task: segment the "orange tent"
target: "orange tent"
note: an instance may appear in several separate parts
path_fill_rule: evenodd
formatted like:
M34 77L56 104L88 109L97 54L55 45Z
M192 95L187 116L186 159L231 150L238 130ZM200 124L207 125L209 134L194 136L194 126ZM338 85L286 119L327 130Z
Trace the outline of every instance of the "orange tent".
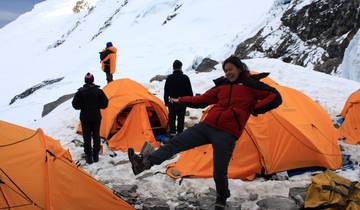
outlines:
M360 143L360 90L357 90L349 96L340 115L344 118L344 123L340 126L339 131L341 137L345 138L345 142L349 144L356 144Z
M126 151L130 147L134 148L136 151L140 151L145 141L147 141L155 147L159 147L159 143L155 140L153 130L166 130L167 126L167 110L164 104L161 100L151 93L142 85L130 79L120 79L111 82L102 89L104 91L109 100L109 104L107 108L101 111L102 119L101 123L100 134L103 138L108 139L109 147L114 150L119 150Z
M250 180L254 179L256 174L263 172L267 174L293 169L315 166L320 166L332 169L340 167L342 159L338 143L337 144L338 136L336 130L333 125L326 112L323 108L308 97L296 90L278 85L266 77L265 82L272 85L281 93L283 100L282 105L276 109L257 117L250 117L243 133L237 142L233 154L228 171L228 178L239 178L245 180ZM168 165L167 174L173 178L186 177L212 177L213 171L213 158L211 145L205 145L182 153L177 162Z
M103 209L116 210L120 209L129 210L134 208L116 196L109 190L85 172L77 167L72 161L70 153L62 148L58 142L45 135L41 129L33 130L25 128L2 121L0 122L0 209L39 210L39 209L54 210L78 210L80 209L93 210Z

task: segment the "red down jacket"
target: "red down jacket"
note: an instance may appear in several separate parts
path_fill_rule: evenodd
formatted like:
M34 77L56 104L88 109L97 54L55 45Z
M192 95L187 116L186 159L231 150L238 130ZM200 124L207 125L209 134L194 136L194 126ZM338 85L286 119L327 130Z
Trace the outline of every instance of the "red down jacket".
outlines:
M231 82L225 79L221 83L199 96L186 96L178 98L180 103L191 104L205 104L209 105L213 104L203 122L211 126L227 132L239 138L251 113L255 115L264 113L279 106L282 102L281 96L276 89L256 79L250 78L246 78L235 82Z

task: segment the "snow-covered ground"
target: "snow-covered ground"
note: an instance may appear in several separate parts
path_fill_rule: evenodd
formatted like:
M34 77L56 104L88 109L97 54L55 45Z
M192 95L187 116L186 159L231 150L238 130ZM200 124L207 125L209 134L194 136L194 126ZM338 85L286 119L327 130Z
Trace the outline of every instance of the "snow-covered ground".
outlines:
M79 112L71 108L71 100L64 103L42 119L41 114L44 104L51 102L64 95L75 92L82 84L85 73L89 71L95 74L95 82L103 87L106 83L105 76L100 69L98 54L107 41L112 41L119 51L117 72L114 79L127 77L140 82L162 99L164 82L148 82L154 75L170 73L170 68L174 59L180 59L184 64L185 73L189 75L195 93L202 93L212 86L212 80L222 75L221 65L217 65L217 70L207 73L196 73L190 68L196 59L208 57L221 61L233 52L239 42L251 36L267 22L269 11L276 4L283 1L259 0L248 1L226 0L141 0L136 1L118 0L87 0L94 9L75 14L71 11L77 0L48 0L36 5L33 11L23 15L0 30L1 59L0 78L0 119L32 128L43 128L46 134L60 141L65 148L69 149L75 161L81 160L83 150L71 142L75 139L82 140L75 132L75 127L78 121ZM274 59L258 59L244 60L254 72L271 72L270 77L280 84L300 90L320 104L329 114L332 119L339 113L348 96L354 91L360 88L360 83L320 73ZM145 197L158 197L169 200L170 206L175 206L178 195L190 190L198 193L207 192L209 187L214 188L213 179L185 179L181 184L165 175L159 174L143 179L136 179L132 172L129 164L112 164L127 159L127 154L118 151L116 157L110 157L111 152L105 146L105 152L100 158L100 162L84 167L90 174L110 187L119 184L135 184L139 186L138 192ZM283 181L265 181L261 178L248 183L238 180L230 180L230 187L232 194L231 200L238 198L246 198L251 193L256 193L263 197L270 195L287 195L290 187L303 186L310 182L310 175L306 174ZM65 77L61 82L44 87L26 98L17 100L13 105L8 105L11 99L28 88L44 80ZM356 145L344 145L346 153L350 153L355 160L360 161L360 148ZM359 166L354 169L339 173L353 180L359 180ZM351 63L356 59L349 53L345 53L344 64ZM254 209L256 204L250 200L243 204L243 209ZM170 160L154 168L150 171L164 171L164 166L175 160ZM111 25L94 38L106 21ZM199 117L202 111L190 109L190 115ZM65 41L56 48L51 47L59 40ZM168 16L178 14L163 25Z

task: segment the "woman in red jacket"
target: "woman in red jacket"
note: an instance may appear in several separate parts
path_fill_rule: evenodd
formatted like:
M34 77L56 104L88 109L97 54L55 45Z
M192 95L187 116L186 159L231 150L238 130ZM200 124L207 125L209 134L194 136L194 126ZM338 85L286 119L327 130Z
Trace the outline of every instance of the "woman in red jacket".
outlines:
M128 151L129 159L132 165L133 172L136 175L149 168L153 165L157 165L168 159L178 153L199 146L207 144L212 144L213 148L214 168L213 174L217 193L217 197L215 205L216 209L221 209L225 208L227 198L231 196L228 186L227 170L235 145L236 141L240 136L251 113L256 116L256 115L264 113L279 106L282 102L281 97L277 90L258 80L250 76L247 66L238 58L232 55L223 62L224 77L214 80L216 86L199 96L187 96L169 99L173 103L182 103L188 106L213 105L203 121L186 130L182 133L171 140L170 143L160 148L147 156L136 155L131 147Z

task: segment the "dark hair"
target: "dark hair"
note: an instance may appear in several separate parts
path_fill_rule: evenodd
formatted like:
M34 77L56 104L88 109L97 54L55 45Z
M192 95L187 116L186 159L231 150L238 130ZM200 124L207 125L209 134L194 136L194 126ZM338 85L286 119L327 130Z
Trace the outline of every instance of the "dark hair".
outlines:
M245 74L249 74L249 71L247 65L244 63L237 57L233 55L231 55L231 56L224 60L223 64L222 65L223 70L224 68L227 63L230 63L234 65L238 68L242 70Z
M182 68L182 62L178 60L175 60L173 63L173 68L174 70L178 70Z

